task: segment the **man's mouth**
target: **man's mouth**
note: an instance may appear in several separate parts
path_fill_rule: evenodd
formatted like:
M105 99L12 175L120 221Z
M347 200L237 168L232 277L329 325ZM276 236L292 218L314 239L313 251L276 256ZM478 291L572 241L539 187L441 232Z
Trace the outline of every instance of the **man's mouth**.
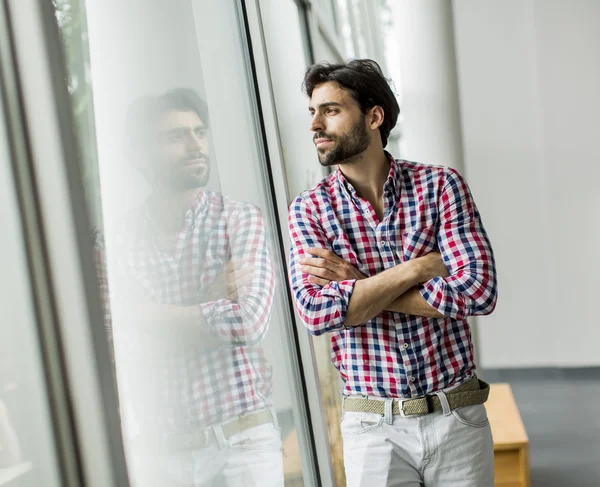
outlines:
M314 141L315 144L317 148L326 146L327 145L332 143L334 142L330 139L326 138L316 138Z
M193 158L185 160L182 165L185 167L193 166L200 167L206 167L208 164L207 158L201 157L199 158Z

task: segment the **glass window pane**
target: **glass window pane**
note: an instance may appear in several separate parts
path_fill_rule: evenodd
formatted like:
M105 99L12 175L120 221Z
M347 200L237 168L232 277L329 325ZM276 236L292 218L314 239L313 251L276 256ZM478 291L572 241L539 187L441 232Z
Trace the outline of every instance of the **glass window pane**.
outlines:
M121 418L130 475L135 485L304 485L294 427L298 422L292 391L300 387L289 358L290 345L285 331L290 319L277 242L277 231L264 156L241 15L234 2L199 0L173 2L64 0L55 4L72 15L68 34L64 16L62 26L74 107L86 100L84 122L78 124L85 174L90 208L97 193L101 198L101 212L93 236L108 337L112 340Z
M0 219L4 233L0 241L0 339L0 486L16 485L24 487L59 486L60 480L53 436L53 429L39 343L33 297L29 281L29 270L18 202L13 180L3 108L0 100Z

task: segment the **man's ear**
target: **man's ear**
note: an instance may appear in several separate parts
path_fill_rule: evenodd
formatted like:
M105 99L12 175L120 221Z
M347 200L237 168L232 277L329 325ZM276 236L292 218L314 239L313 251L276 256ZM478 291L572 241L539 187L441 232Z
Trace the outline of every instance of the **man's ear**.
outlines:
M376 107L371 108L368 115L368 122L370 130L375 130L379 128L382 124L384 120L384 116L385 116L383 108L379 106L374 106Z

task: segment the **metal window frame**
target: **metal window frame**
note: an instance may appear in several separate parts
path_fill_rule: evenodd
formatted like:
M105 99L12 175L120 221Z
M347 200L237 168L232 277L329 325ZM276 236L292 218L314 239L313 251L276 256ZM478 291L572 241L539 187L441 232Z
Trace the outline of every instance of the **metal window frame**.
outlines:
M125 487L129 485L120 430L117 401L95 274L89 231L89 219L82 185L70 98L66 86L63 50L51 2L44 0L4 0L0 6L2 90L7 112L12 163L22 216L38 327L62 482L66 487Z
M298 326L288 281L285 277L282 281L288 298L288 321L285 328L288 346L288 351L295 377L294 382L303 386L294 392L294 414L298 421L297 426L298 439L302 456L304 482L305 486L316 486L333 487L334 481L328 436L315 359L311 341L303 326ZM289 199L275 103L261 15L259 0L239 0L240 11L243 16L248 43L246 53L250 56L248 60L255 84L255 104L258 108L258 119L255 125L261 129L260 136L263 142L267 164L267 177L270 184L272 205L277 223L280 271L283 276L287 276L287 270L284 266L288 261L287 250L289 243L287 236L287 210Z

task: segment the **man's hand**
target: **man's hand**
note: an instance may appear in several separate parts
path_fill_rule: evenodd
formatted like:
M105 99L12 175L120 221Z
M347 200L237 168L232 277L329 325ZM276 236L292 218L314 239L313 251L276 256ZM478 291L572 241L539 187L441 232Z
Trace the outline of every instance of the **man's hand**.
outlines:
M436 277L447 277L450 275L448 270L439 251L435 251L412 260L417 267L422 278L421 282L425 282Z
M309 282L323 287L332 281L338 281L357 279L364 279L368 276L364 275L351 264L338 257L334 252L321 248L310 248L305 251L313 256L300 260L302 267L302 271L310 275Z
M250 264L242 260L232 260L227 263L223 271L216 276L205 292L204 299L205 302L217 301L221 299L227 299L233 301L237 300L240 294L246 293L246 287L251 283L254 271L254 267Z
M324 286L332 281L339 281L356 279L358 280L367 278L351 264L338 257L334 252L320 248L310 248L305 251L315 257L302 259L300 262L302 265L302 271L310 275L309 282L320 286ZM420 282L425 282L435 277L448 277L449 273L444 263L440 252L436 251L415 259L410 263L417 266L420 278Z

